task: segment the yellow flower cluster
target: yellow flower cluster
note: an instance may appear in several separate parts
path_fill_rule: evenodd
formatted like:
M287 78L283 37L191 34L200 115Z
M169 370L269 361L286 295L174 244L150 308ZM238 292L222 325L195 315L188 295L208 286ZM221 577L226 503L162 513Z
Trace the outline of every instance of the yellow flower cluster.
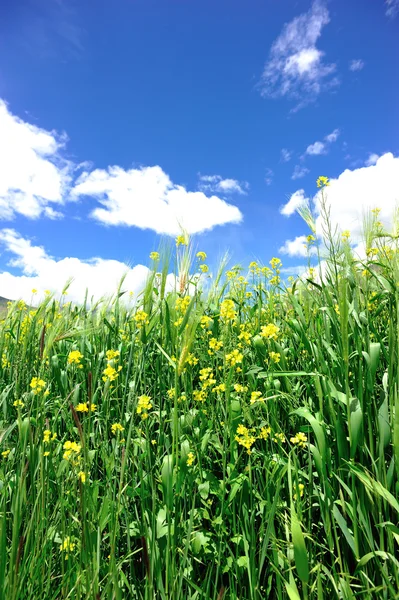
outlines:
M66 441L63 446L64 451L63 458L68 461L72 458L73 462L76 464L79 460L79 455L81 451L81 445L75 442L70 441Z
M234 301L230 299L226 299L222 301L220 308L220 317L226 321L231 321L235 320L236 316L236 313Z
M52 441L55 441L57 437L57 433L54 432L52 435L51 430L47 429L43 431L43 442L44 444L48 444Z
M253 430L249 430L248 428L241 424L237 427L237 435L234 437L238 444L246 448L248 454L253 453L251 449L257 438L253 434Z
M209 270L209 269L208 265L204 264L203 264L199 266L199 270L203 273L207 273Z
M290 438L290 442L295 445L296 445L301 448L304 448L308 439L306 435L302 432L298 432L296 435Z
M124 427L119 423L116 422L111 425L111 430L114 435L116 435L117 432L122 432L124 431Z
M180 245L187 246L188 244L188 240L186 236L184 235L180 235L176 237L176 246L179 247Z
M318 188L323 188L330 185L330 183L328 177L322 176L321 176L317 179L316 183Z
M144 310L137 310L133 318L136 323L137 327L140 329L144 324L148 325L149 324L148 315Z
M212 337L209 341L209 345L208 354L211 355L220 350L223 346L223 341L217 339Z
M119 351L110 349L106 353L107 362L107 366L104 370L102 380L105 382L109 381L111 382L117 379L122 368L123 367L119 365L117 369L114 367L114 363L118 360L120 355Z
M272 339L276 340L279 334L280 328L277 326L273 324L269 324L261 327L261 331L260 333L261 337L263 337L267 339Z
M226 361L230 366L234 366L238 364L242 363L243 358L243 354L237 349L234 349L232 352L227 354L226 357Z
M69 364L78 366L78 368L83 368L83 366L81 363L81 359L83 358L83 354L79 351L78 350L74 350L69 353L67 361L68 363Z
M187 456L187 466L192 466L194 462L195 458L194 454L191 452L189 452Z
M43 380L37 377L33 377L31 381L30 386L34 394L36 395L42 392L46 386L46 382Z
M13 402L13 406L17 408L23 408L24 406L24 402L20 399L18 399Z
M91 412L95 411L97 407L97 405L93 403L89 404L89 402L85 402L87 403L79 403L75 408L76 411L78 412L85 413L90 411Z
M205 252L201 251L198 251L196 255L199 260L206 260L207 256Z
M138 403L136 411L136 413L141 415L142 420L148 418L148 411L152 408L151 399L152 398L147 395L141 395L138 399Z
M186 311L191 301L191 300L190 296L186 296L182 297L178 297L176 300L175 308L177 312L182 313L180 314L185 314Z
M69 553L73 551L76 545L73 541L72 543L70 536L67 536L62 542L60 547L60 551L66 553L65 555L65 559L68 559Z
M269 354L269 358L276 364L280 362L280 353L272 351L270 351Z
M253 404L257 402L265 402L265 398L262 397L262 393L259 391L252 391L251 394L250 403Z
M158 261L160 257L160 254L158 252L154 251L155 252L151 252L149 256L151 260Z

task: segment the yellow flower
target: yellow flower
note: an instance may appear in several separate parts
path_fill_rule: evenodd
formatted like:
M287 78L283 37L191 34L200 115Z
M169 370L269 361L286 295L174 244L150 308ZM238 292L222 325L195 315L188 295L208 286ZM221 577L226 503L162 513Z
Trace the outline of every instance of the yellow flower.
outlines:
M72 542L70 537L68 536L61 542L60 551L62 552L66 552L65 558L67 559L68 557L68 553L73 551L75 549L76 543Z
M345 242L349 240L350 236L350 231L348 230L344 230L341 235L342 235L342 240Z
M221 303L220 310L220 315L222 319L227 320L234 320L236 317L235 305L232 299L226 299Z
M280 353L272 351L270 351L269 354L269 358L276 364L280 362Z
M279 327L273 324L269 324L261 327L261 331L260 333L261 337L263 337L267 339L277 339L280 329Z
M96 410L97 406L96 404L92 403L91 404L90 409L89 407L89 403L87 402L85 403L79 403L75 408L76 411L79 412L86 413L84 412L89 412L89 410L92 412Z
M330 185L330 183L328 177L322 176L321 176L317 179L316 183L318 188L323 188Z
M280 259L275 257L271 259L269 264L271 265L272 269L276 270L277 269L281 267L282 263Z
M265 402L265 398L262 397L262 393L259 391L252 391L251 394L250 403L253 404L257 402Z
M13 406L19 408L23 408L24 406L24 402L23 404L22 400L19 399L14 401Z
M308 245L312 245L315 241L315 237L312 235L308 235L306 239L308 244Z
M63 458L68 461L72 458L77 460L79 459L79 455L81 451L81 445L71 441L66 441L63 446L64 451Z
M299 496L302 498L304 494L304 484L300 483L298 484ZM293 499L296 500L297 500L297 496L296 492L293 496Z
M37 294L37 292L38 290L34 288L34 289L31 290L32 294Z
M192 466L194 462L195 458L194 454L191 452L189 452L187 456L187 466Z
M205 391L201 390L193 390L193 396L194 400L200 402L204 402L206 398L206 394Z
M2 457L5 458L10 454L11 450L9 449L6 450L2 452Z
M145 324L149 324L148 315L145 311L141 310L138 310L134 316L135 317L133 317L136 323L138 328L140 328Z
M111 431L115 436L118 431L120 432L124 431L124 427L120 424L122 423L115 422L117 423L113 423L111 427Z
M50 452L49 451L45 451L43 454L44 457L46 457L50 455Z
M243 386L242 384L237 383L235 384L234 385L234 390L238 393L244 393L248 390L247 386Z
M206 260L207 256L205 252L201 251L199 251L196 255L199 260Z
M291 443L301 448L304 448L308 439L306 435L302 432L298 432L295 436L290 438Z
M83 354L79 351L78 350L74 350L69 353L68 358L67 360L68 364L73 364L77 365L81 368L83 367L80 363L81 359L83 358Z
M44 292L46 296L49 296L51 293L51 291L47 289L44 291Z
M160 255L158 252L154 251L155 252L151 252L149 256L151 260L157 261L158 259L159 261Z
M237 348L230 353L226 355L226 361L230 366L234 366L240 363L242 363L243 357L243 355Z
M203 264L199 266L200 271L203 273L207 273L209 270L209 269L208 265L204 264Z
M267 440L271 432L271 428L269 427L262 427L259 436L259 438L266 440Z
M118 359L120 355L120 352L116 350L111 349L106 352L106 357L107 361L115 360L119 360Z
M141 415L142 419L146 419L148 416L148 411L152 408L151 399L152 398L147 395L142 395L138 397L138 404L136 409L136 413Z
M180 245L187 246L188 244L188 240L186 236L184 235L180 235L176 237L176 246L179 247Z
M235 439L239 445L241 445L247 449L247 453L250 454L252 453L251 446L256 442L256 438L248 428L241 424L237 427L237 434L235 437Z
M81 471L79 471L78 475L78 479L84 484L86 481L86 476L85 472Z
M33 377L31 381L30 386L32 390L35 395L39 394L44 389L46 385L45 381L37 377Z
M202 329L204 329L208 327L212 322L212 319L208 316L205 315L201 317L201 319L200 324Z
M212 353L220 350L223 346L223 341L217 339L212 337L209 341L209 347L210 351L209 354L213 354Z

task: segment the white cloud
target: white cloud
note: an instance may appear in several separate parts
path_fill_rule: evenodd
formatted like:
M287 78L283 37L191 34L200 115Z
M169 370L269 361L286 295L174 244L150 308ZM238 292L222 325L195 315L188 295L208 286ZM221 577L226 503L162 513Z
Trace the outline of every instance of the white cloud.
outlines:
M226 223L239 223L242 219L242 214L237 207L214 195L208 197L202 192L189 192L182 186L173 184L167 174L158 166L126 170L114 165L106 170L97 169L90 173L83 173L77 181L72 193L73 197L90 196L96 198L102 207L95 208L91 214L93 218L107 225L121 225L134 226L143 229L151 229L161 234L176 235L182 226L191 234L198 233Z
M365 162L365 165L368 166L375 165L378 159L379 159L379 155L375 153L370 153L369 156Z
M315 0L307 13L303 13L285 25L282 32L272 45L268 61L265 66L260 83L262 96L279 97L286 96L301 100L298 108L315 100L324 89L338 84L337 77L331 77L336 68L336 64L324 64L323 59L324 53L316 48L316 43L321 34L323 27L329 23L329 13L322 0Z
M284 147L281 151L281 161L283 162L289 162L292 156L292 152L285 148Z
M42 296L47 289L59 295L70 277L74 279L68 290L67 300L80 303L84 301L87 288L89 298L93 297L97 300L104 296L114 294L121 279L126 274L123 286L123 290L138 292L142 290L149 272L148 268L143 265L137 265L132 268L125 264L116 260L106 260L99 258L92 258L86 261L73 257L69 257L57 260L49 256L42 247L32 245L30 241L21 237L14 229L2 229L0 233L0 242L13 257L9 262L10 266L18 268L22 271L22 275L15 275L7 271L0 273L0 287L2 296L13 300L21 298L28 303L32 302L32 289L38 289L38 297Z
M281 214L286 216L290 216L296 212L299 207L307 201L304 190L301 189L292 194L289 200L280 210Z
M324 142L317 141L306 148L305 154L311 155L315 155L326 154L328 150L328 145L335 142L338 138L340 134L340 129L335 129L334 131L324 137Z
M235 193L243 195L247 194L249 187L248 182L241 182L237 180L229 178L225 179L218 175L199 175L199 188L201 191L215 193Z
M62 158L61 152L66 138L58 135L55 131L50 132L25 122L10 113L6 104L0 98L0 219L12 219L18 214L34 219L43 215L52 218L57 218L62 214L50 205L62 206L70 181L71 164Z
M315 143L308 146L306 150L306 154L311 155L317 155L324 154L326 150L325 145L325 144L319 141L316 141Z
M390 18L395 18L396 16L399 12L399 0L385 0L386 8L386 13L384 14Z
M305 235L300 235L302 236L298 236L293 240L287 240L281 248L280 246L279 252L287 255L292 257L297 256L303 257L307 256L307 240Z
M326 142L331 143L335 142L338 138L340 134L340 130L339 129L335 129L332 133L329 134L324 138Z
M349 66L350 71L354 72L359 71L363 69L365 65L364 61L361 59L354 59L350 61Z
M347 169L336 179L332 179L329 186L326 190L330 212L330 216L333 227L337 226L340 231L349 230L351 234L351 241L355 244L361 244L364 218L368 215L370 210L377 207L381 209L379 219L388 230L391 226L393 214L399 202L399 157L394 157L392 153L386 153L377 159L374 165L358 168L353 170ZM299 206L306 200L304 190L297 190L281 209L281 213L287 216L292 215ZM322 233L322 218L320 214L320 208L321 192L319 191L311 201L316 217L316 228L319 238ZM302 236L292 241L287 241L283 247L292 255L296 248L300 257L302 251L299 245Z
M292 174L291 179L295 180L304 177L308 172L309 174L309 169L303 166L297 165L296 165Z
M267 168L265 172L265 182L268 186L272 184L274 173L272 169L268 168Z

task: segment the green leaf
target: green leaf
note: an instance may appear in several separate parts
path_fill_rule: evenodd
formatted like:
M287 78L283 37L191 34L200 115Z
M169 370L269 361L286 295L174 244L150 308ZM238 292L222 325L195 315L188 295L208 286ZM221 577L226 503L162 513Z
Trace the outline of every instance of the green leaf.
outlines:
M309 579L309 570L307 554L305 542L301 527L293 505L291 507L291 532L294 549L294 556L295 564L298 575L302 582L307 583Z

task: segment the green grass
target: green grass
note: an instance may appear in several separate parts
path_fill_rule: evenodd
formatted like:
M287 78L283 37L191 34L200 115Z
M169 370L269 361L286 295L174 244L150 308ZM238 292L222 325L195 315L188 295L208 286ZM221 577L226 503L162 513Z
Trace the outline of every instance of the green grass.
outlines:
M121 287L111 300L92 306L74 306L49 296L33 311L16 302L10 309L0 328L0 515L0 599L215 599L306 599L399 598L399 494L398 255L395 236L386 241L374 214L366 230L368 259L361 264L353 255L349 241L339 239L328 226L328 213L322 280L313 275L283 284L278 261L270 269L253 264L248 272L223 269L202 292L191 245L176 248L176 290L170 291L165 277L173 265L168 250L153 261L153 272L142 295L133 302ZM35 376L41 380L35 389L30 386ZM93 410L78 411L87 403Z

